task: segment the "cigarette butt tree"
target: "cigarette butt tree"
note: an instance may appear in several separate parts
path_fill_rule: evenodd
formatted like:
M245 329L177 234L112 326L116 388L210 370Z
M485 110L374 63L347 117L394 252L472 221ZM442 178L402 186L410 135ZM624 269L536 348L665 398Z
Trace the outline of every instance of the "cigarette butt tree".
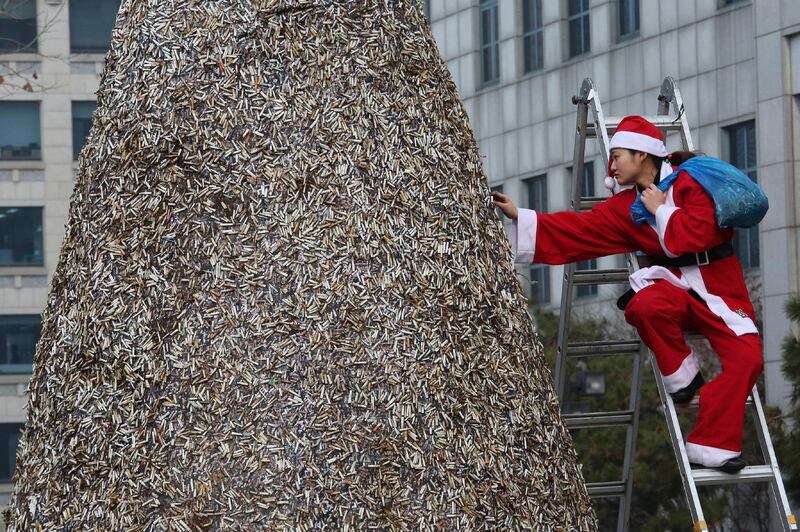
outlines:
M28 421L20 438L8 530L91 530L470 529L594 530L596 524L570 437L561 420L550 374L526 310L506 239L492 209L476 143L463 106L416 2L395 0L123 1L97 96L98 103L71 199L66 233L46 305L29 394Z

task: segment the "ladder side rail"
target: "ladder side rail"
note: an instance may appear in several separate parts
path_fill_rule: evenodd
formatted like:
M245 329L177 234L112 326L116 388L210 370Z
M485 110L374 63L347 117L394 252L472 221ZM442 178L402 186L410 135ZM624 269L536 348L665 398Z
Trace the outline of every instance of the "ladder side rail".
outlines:
M620 497L617 522L617 532L627 532L630 525L630 510L632 501L633 479L633 464L637 439L639 422L642 355L644 347L642 343L639 352L633 356L632 380L629 401L629 409L632 413L632 419L626 430L626 440L623 461L622 482L624 486L624 492ZM595 88L593 85L590 92L591 108L593 113L594 135L599 145L599 150L602 157L604 170L608 167L609 157L609 144L608 129L604 112ZM628 256L629 266L633 255Z
M704 523L704 516L697 489L692 475L679 422L672 398L666 390L655 357L651 351L651 364L665 416L668 430L676 456L684 490L692 518L693 523ZM703 528L698 528L696 524L696 530L708 530Z
M575 263L564 264L561 299L558 338L555 373L558 398L563 402L566 391L566 379L568 332L568 324L571 314L573 287L573 277L575 270ZM575 139L572 173L572 206L576 211L580 209L580 199L582 191L582 180L584 165L585 147L589 101L588 97L594 89L591 80L584 80L579 97L576 102L578 106L576 122Z
M782 515L781 523L782 529L786 532L797 529L794 515L792 514L772 442L770 437L765 413L760 398L757 386L754 386L751 392L754 422L761 449L765 459L772 472L773 477L770 483L770 490L775 507L779 515Z
M606 124L606 118L600 101L598 97L596 89L593 86L590 96L592 103L594 127L596 131L600 131L600 135L596 137L600 145L600 151L607 168L609 154L608 153L609 140L607 127Z
M678 465L685 494L695 528L697 531L707 530L704 515L696 485L693 478L677 414L671 397L666 390L654 353L650 352L650 359L669 432ZM669 115L671 104L675 105L676 113L681 113L678 103L680 96L673 78L667 77L662 84L659 100L658 115ZM688 132L688 123L682 115L681 120L681 141L684 149L689 149L691 141L691 136Z
M625 485L625 493L621 501L618 516L618 532L626 532L630 525L630 510L632 502L633 480L633 464L635 457L635 451L638 438L638 432L640 413L640 393L642 374L641 370L643 357L646 348L643 343L640 352L634 355L631 382L631 388L629 400L629 409L633 411L631 424L627 430L624 456L622 478Z
M783 531L797 530L795 516L792 514L781 476L762 406L760 402L758 390L754 387L750 395L749 403L754 407L753 416L760 447L763 455L772 473L772 478L769 483L772 502L778 513L782 517L780 525ZM680 133L683 146L685 150L694 151L694 146L685 111L681 94L673 78L667 77L664 81L659 99L659 113L668 114L671 103L680 122ZM696 486L692 475L691 480L692 484ZM731 483L735 482L735 478L731 478ZM699 498L696 503L699 508ZM685 447L683 452L685 456Z
M676 82L671 76L667 76L663 81L659 97L658 115L669 115L670 104L672 104L676 117L676 121L680 121L680 133L682 144L684 150L692 151L695 149L684 106L681 94ZM662 133L666 141L667 135L666 130L662 129Z

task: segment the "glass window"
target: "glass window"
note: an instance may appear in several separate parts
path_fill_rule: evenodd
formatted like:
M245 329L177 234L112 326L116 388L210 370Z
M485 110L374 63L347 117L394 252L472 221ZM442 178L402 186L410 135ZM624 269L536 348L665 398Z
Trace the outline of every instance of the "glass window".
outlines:
M73 159L78 160L91 127L92 119L92 115L96 107L96 102L92 101L72 101L72 129L73 151Z
M582 183L581 195L584 197L594 197L596 193L594 175L594 166L593 161L584 162L584 169ZM570 166L566 168L567 179L572 180L572 175L573 167ZM572 185L570 180L570 190Z
M537 211L538 212L547 212L547 185L546 174L541 175L530 178L523 181L526 194L526 198L527 202L526 207Z
M8 101L0 101L0 124L4 125L0 129L0 160L41 160L41 140L39 102L35 101Z
M42 207L0 207L0 266L18 266L43 265Z
M750 120L726 128L729 143L730 163L737 167L754 181L757 181L756 137L755 120ZM747 269L760 267L759 231L757 226L747 228L736 228L733 244L743 268Z
M550 269L548 265L544 264L532 264L530 268L530 272L531 288L530 293L532 303L536 305L545 305L550 303L551 294L550 293Z
M524 69L525 73L542 69L544 64L543 55L543 37L542 14L542 7L541 0L522 0L523 22Z
M30 373L37 343L41 333L41 326L40 315L0 315L0 373Z
M116 16L120 6L120 0L69 0L70 49L71 53L105 53L110 46L111 32L116 20Z
M531 264L530 271L531 290L530 291L532 302L539 305L550 303L550 269L548 265L542 264ZM527 207L538 212L547 212L548 197L547 194L547 176L544 174L527 179L523 181L526 194Z
M574 57L586 53L590 52L590 19L589 0L568 0L568 11L569 43L570 57Z
M483 85L488 85L499 81L499 56L498 33L498 11L497 0L481 0L480 9L481 55L481 73Z
M582 179L582 188L581 193L582 197L595 197L594 167L593 160L584 163L584 169ZM596 295L598 290L597 285L576 285L576 297L586 297ZM597 269L597 259L591 259L584 261L579 261L576 265L576 270L584 270ZM567 167L568 178L572 179L572 167Z
M15 464L16 452L19 440L20 433L23 427L22 423L0 423L0 482L9 483L12 481L15 468Z
M587 197L595 197L595 185L594 166L593 162L584 162L583 183L583 187L582 191L583 195Z
M618 19L619 39L622 40L637 35L639 31L639 0L618 0Z
M598 293L598 285L585 285L581 284L576 286L576 295L578 298L594 296ZM579 261L576 265L576 270L597 270L597 259L590 259L585 261Z
M0 53L19 52L36 52L37 48L36 0L5 0L0 3Z

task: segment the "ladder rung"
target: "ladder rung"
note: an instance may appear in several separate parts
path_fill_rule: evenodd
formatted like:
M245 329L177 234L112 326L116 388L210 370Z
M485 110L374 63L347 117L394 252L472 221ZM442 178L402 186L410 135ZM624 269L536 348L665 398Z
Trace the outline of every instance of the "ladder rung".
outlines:
M588 428L629 425L633 422L633 410L627 410L625 411L603 412L595 412L571 414L564 414L563 417L568 428Z
M567 356L580 356L584 357L593 356L604 356L609 355L639 353L641 342L638 340L622 340L618 341L605 341L583 342L570 343L567 347Z
M684 337L686 341L703 341L707 340L706 336L703 335L699 333L697 333L691 332L693 333L688 333L684 334Z
M680 413L684 413L690 411L699 409L699 394L696 394L694 398L688 403L680 404L674 404L676 412ZM745 407L750 407L753 405L753 401L752 396L748 396L745 402Z
M587 490L590 497L620 496L625 494L626 487L626 483L622 481L618 481L614 482L599 482L587 483Z
M660 129L665 129L668 131L679 131L682 126L681 120L676 121L674 116L668 115L656 115L654 116L645 116L644 118ZM612 117L606 117L605 124L607 131L615 130L624 117ZM588 124L588 130L593 134L595 129L593 124Z
M774 480L774 473L772 467L768 465L747 466L737 473L733 474L724 473L713 469L693 469L691 473L696 485L700 486L711 485L762 482L768 482Z
M594 270L576 270L573 275L573 281L576 285L595 284L609 284L628 283L630 273L627 268L616 268L618 269Z
M601 197L594 196L590 197L580 197L580 210L585 211L589 210L595 205L604 201L608 199L608 197Z

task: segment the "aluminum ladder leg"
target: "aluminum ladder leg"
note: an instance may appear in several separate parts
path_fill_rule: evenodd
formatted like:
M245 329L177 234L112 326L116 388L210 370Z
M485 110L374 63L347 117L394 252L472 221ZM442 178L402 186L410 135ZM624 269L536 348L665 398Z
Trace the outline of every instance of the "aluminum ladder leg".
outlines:
M590 428L612 426L627 426L622 480L618 481L588 483L589 494L594 497L620 497L617 525L617 531L627 531L630 526L630 507L633 484L633 464L638 426L641 365L647 349L639 339L571 344L568 339L569 323L571 316L573 285L581 284L627 283L628 275L639 268L634 254L627 254L627 269L576 270L574 264L566 265L563 281L558 346L555 374L557 390L562 403L565 395L567 358L576 357L605 356L613 354L626 354L634 356L631 394L628 409L623 411L564 414L568 428ZM675 406L665 387L655 359L651 353L651 361L671 440L678 464L687 501L696 532L708 530L696 486L757 482L769 482L770 498L781 519L781 531L797 530L796 520L789 506L757 388L753 388L747 403L751 407L761 450L766 464L747 467L737 474L727 474L711 469L692 469L689 464ZM608 134L614 131L623 117L605 117L593 81L587 77L582 84L580 94L572 100L578 106L572 179L572 208L577 211L586 210L606 198L596 197L583 197L581 192L585 152L585 143L588 138L596 138L606 163L608 156ZM694 147L680 92L674 80L668 76L663 82L658 100L658 114L646 118L657 126L666 137L669 132L678 132L684 149L693 151ZM670 115L670 107L674 108L675 115Z

